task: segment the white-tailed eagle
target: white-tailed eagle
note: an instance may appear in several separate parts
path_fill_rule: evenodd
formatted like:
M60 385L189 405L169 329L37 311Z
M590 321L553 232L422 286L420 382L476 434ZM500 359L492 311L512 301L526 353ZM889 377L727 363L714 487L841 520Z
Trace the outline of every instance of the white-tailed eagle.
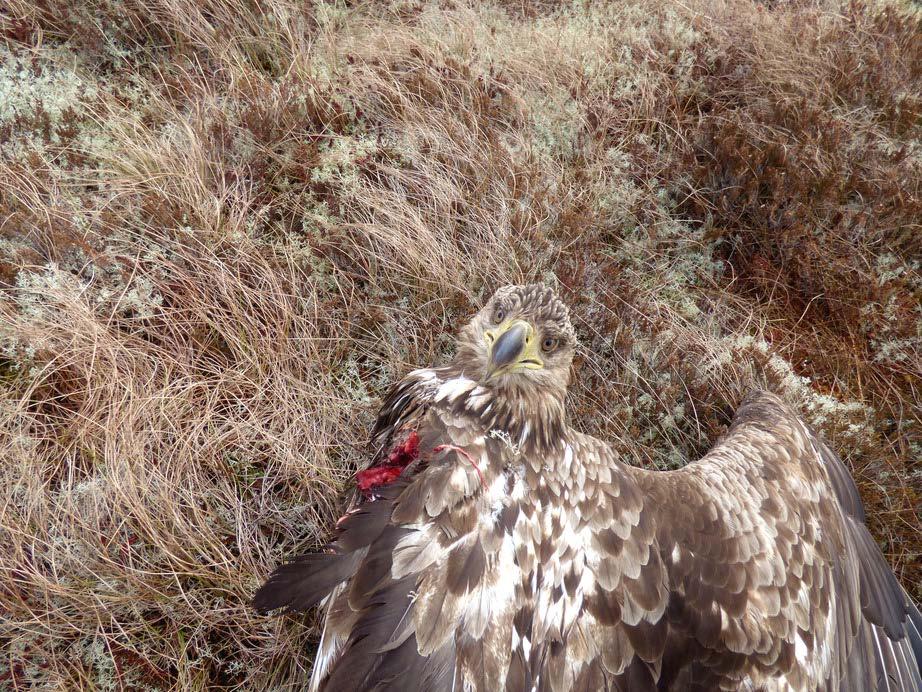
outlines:
M449 366L412 371L388 393L372 436L378 448L368 468L357 474L354 496L328 547L278 567L254 598L256 609L301 611L323 603L326 621L309 688L323 690L632 690L919 690L922 617L896 579L869 532L856 488L841 460L779 397L761 391L747 397L727 433L702 459L670 472L648 471L621 463L606 443L573 430L567 423L565 397L576 342L566 306L547 287L503 287L460 333L456 357Z

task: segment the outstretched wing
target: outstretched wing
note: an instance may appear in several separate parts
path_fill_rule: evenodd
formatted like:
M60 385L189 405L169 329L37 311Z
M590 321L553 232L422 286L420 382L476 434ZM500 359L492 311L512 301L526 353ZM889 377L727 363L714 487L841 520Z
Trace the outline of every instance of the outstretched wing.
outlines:
M865 514L855 485L843 462L813 431L808 429L812 448L829 477L841 511L847 548L845 555L857 572L857 579L846 583L850 589L842 598L850 603L848 613L854 614L855 628L841 632L846 645L839 647L835 668L842 672L840 689L922 690L922 616L896 578L865 524Z
M658 509L657 543L668 577L669 596L665 620L658 631L666 650L658 683L679 689L751 686L778 679L796 688L919 690L917 614L865 527L858 493L842 462L775 396L761 392L744 401L728 434L704 458L677 471L658 474L634 471L647 502Z

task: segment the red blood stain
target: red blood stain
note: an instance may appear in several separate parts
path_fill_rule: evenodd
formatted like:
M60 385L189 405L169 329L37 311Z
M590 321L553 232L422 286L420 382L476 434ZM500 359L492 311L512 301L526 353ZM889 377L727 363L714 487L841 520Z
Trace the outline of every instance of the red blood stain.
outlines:
M388 455L387 461L377 466L356 473L356 480L357 486L366 496L370 496L372 488L389 484L401 475L404 469L419 457L419 437L416 431L411 431L404 442L395 446Z

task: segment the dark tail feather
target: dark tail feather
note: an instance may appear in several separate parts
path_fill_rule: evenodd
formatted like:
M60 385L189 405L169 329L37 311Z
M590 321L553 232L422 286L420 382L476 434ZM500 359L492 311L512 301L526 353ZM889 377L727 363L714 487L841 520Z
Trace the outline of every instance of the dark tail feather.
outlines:
M341 656L331 666L324 690L373 690L379 681L374 675L384 660L396 657L401 660L403 668L409 666L413 658L419 656L414 637L404 637L407 633L412 631L411 592L415 585L414 577L406 577L398 581L390 581L370 595L358 619L353 626ZM413 645L404 645L412 639Z
M258 612L263 613L280 608L290 611L303 611L317 604L331 592L336 586L347 579L353 574L361 559L363 552L345 553L313 553L302 555L293 562L279 565L266 582L256 593L253 599L253 606Z
M378 572L389 572L391 552L400 533L396 533L393 541L371 551L369 561L369 546L379 546L381 534L388 525L394 499L406 486L406 479L399 479L379 492L380 500L370 503L363 503L353 508L337 522L337 536L326 552L304 554L293 561L278 567L254 596L253 607L261 613L281 608L291 611L303 611L317 604L339 584L354 576L359 566L365 563L359 581L362 586L362 574L372 571L378 579L384 576Z

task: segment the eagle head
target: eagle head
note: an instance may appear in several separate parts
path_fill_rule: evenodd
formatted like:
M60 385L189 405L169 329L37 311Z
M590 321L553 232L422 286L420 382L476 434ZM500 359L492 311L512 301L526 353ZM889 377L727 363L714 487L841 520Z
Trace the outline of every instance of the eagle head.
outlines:
M575 332L570 322L568 309L553 290L540 283L521 286L506 286L499 289L485 305L462 330L459 336L458 360L468 376L478 380L485 387L511 395L524 394L563 399L569 382L570 370L576 345Z

